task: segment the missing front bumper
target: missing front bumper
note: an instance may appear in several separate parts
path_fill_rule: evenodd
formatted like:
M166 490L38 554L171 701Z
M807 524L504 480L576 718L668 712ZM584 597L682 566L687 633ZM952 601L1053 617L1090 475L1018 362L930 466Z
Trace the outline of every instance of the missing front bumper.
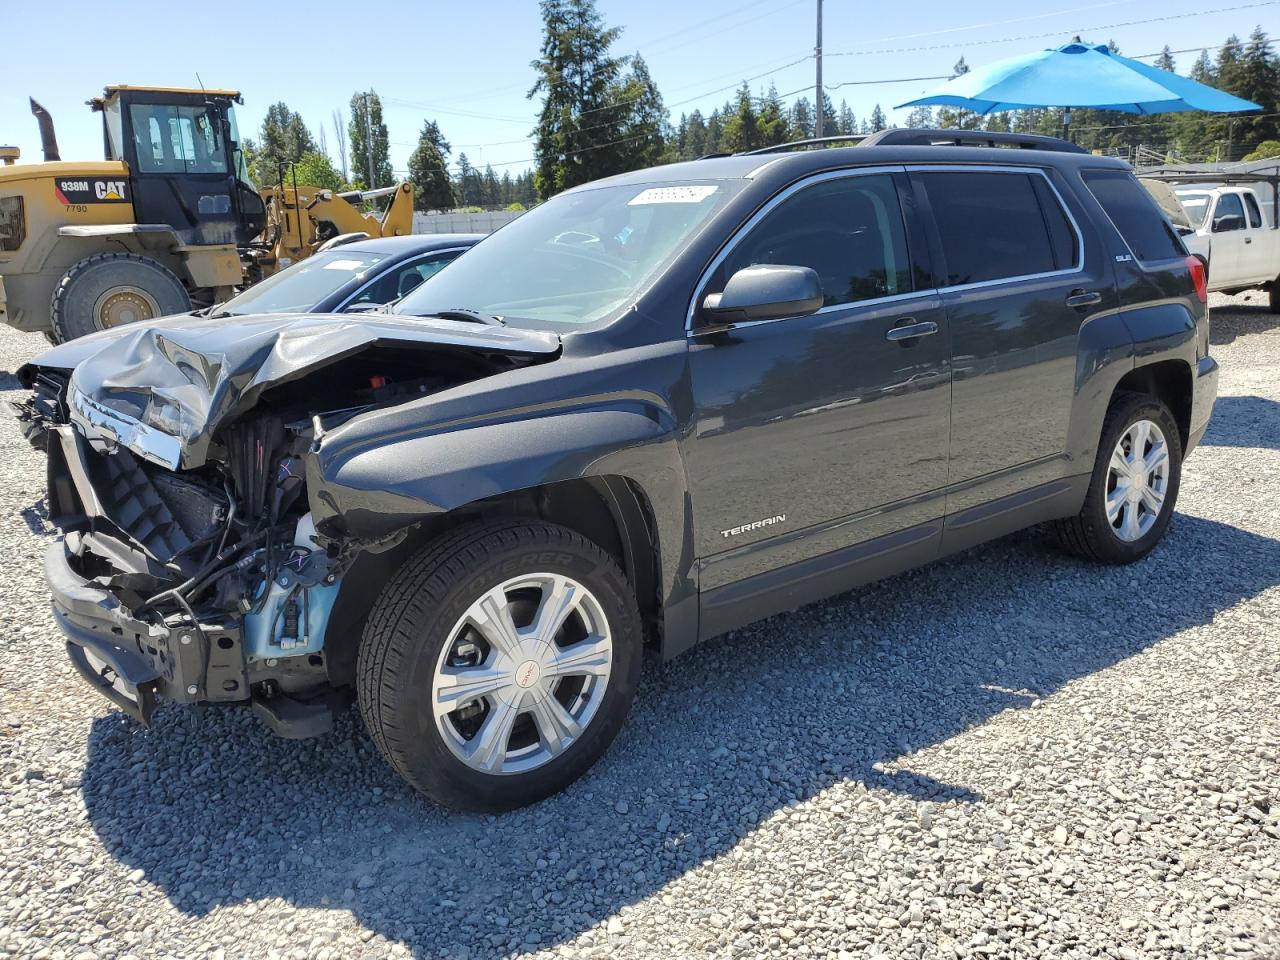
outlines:
M250 689L239 628L208 624L158 624L136 620L109 591L83 578L72 566L65 541L51 544L45 556L45 572L52 596L54 618L66 638L69 657L82 677L118 707L144 724L148 723L158 698L184 703L208 702L227 703L248 701Z

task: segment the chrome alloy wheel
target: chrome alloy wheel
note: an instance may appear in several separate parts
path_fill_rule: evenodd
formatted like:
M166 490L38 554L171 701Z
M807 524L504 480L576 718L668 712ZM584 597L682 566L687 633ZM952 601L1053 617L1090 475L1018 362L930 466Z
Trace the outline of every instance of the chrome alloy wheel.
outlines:
M1164 434L1155 422L1143 419L1135 422L1122 435L1112 454L1107 473L1106 512L1113 531L1119 539L1128 542L1139 540L1148 533L1159 517L1167 495L1170 472L1169 450Z
M526 773L556 758L583 734L599 708L610 677L613 655L612 635L600 603L584 585L562 574L537 573L505 581L476 600L455 624L437 662L432 682L431 703L437 728L451 752L467 766L489 775Z

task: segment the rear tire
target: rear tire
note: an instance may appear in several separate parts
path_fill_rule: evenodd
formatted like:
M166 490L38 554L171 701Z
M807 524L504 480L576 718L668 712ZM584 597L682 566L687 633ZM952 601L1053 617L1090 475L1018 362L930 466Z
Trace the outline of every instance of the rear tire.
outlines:
M467 524L431 543L407 562L383 589L369 616L358 653L357 698L366 727L387 761L410 785L444 806L498 812L529 804L557 792L581 776L603 754L624 722L638 683L642 649L640 619L633 589L613 559L594 543L567 528L534 521L507 520Z
M1053 529L1061 545L1074 554L1099 563L1120 564L1135 562L1148 554L1163 537L1174 511L1180 483L1182 450L1178 426L1166 404L1147 394L1121 392L1113 399L1104 421L1091 482L1081 511L1074 517L1054 522Z
M1273 314L1280 314L1280 277L1268 286L1269 305L1269 312Z
M53 332L59 343L112 327L185 312L191 310L191 302L185 287L174 273L155 260L134 253L104 253L88 257L74 264L61 279L53 293L50 310Z

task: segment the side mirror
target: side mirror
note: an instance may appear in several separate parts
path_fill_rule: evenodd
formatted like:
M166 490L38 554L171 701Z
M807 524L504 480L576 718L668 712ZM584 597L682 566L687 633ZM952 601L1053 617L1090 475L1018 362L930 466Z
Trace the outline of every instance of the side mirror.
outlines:
M709 294L703 301L702 311L712 323L733 323L776 319L813 314L823 306L824 298L820 279L813 269L803 266L758 264L741 269L730 277L722 293Z
M1237 214L1229 214L1213 218L1212 232L1226 232L1244 229L1244 220L1242 216Z

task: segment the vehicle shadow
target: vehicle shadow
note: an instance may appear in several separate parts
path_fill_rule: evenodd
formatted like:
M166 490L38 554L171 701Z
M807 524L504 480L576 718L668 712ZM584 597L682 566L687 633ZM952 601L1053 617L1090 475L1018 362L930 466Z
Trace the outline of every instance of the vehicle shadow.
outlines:
M911 771L912 752L942 742L1011 708L1026 708L1060 688L1163 641L1280 582L1280 542L1208 520L1179 514L1160 549L1130 568L1100 568L1066 558L1030 531L713 641L668 664L649 663L631 719L610 752L581 782L537 806L496 817L452 813L419 799L383 765L354 717L344 717L333 735L303 743L276 740L242 710L161 710L150 732L115 714L94 723L82 790L90 821L110 854L163 890L176 909L196 918L229 903L281 899L297 906L347 908L361 925L424 956L493 955L545 947L570 939L706 861L728 852L772 813L849 780L923 801L983 802L981 785L939 782ZM1138 581L1144 600L1142 616L1114 616L1133 604Z
M1218 397L1215 403L1213 416L1201 442L1206 445L1219 446L1280 449L1280 402L1255 395L1227 395Z

